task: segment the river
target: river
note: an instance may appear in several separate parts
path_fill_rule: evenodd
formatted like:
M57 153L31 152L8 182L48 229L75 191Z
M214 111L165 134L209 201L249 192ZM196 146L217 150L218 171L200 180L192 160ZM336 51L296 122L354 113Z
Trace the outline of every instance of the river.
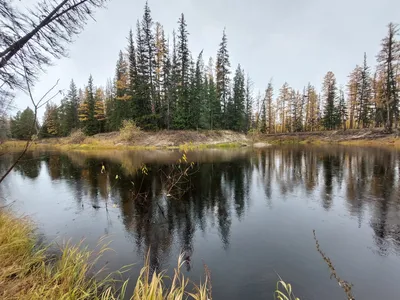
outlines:
M184 268L185 275L198 282L204 273L204 263L211 270L213 299L271 299L279 275L286 281L292 283L296 296L302 299L346 299L345 294L336 281L330 278L330 270L316 248L313 233L314 228L322 250L332 261L340 277L353 284L353 293L356 299L398 299L400 275L400 152L390 149L326 146L272 146L265 149L210 150L182 152L176 151L156 151L38 152L29 152L0 186L0 203L15 201L11 207L19 215L23 214L31 217L46 241L61 244L66 241L79 242L82 238L91 250L95 248L100 238L105 236L113 250L106 253L98 263L113 271L130 264L134 264L124 276L132 279L128 289L132 290L145 255L149 250L151 267L158 270L171 270L176 266L178 255L183 251L191 258ZM0 156L0 169L1 173L17 157L17 153Z

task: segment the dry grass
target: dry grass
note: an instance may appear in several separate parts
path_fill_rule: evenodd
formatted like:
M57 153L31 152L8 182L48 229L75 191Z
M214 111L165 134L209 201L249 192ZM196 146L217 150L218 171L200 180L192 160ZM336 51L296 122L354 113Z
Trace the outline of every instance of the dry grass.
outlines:
M103 252L107 250L106 245L100 246L99 251L89 251L80 244L74 246L68 243L62 247L62 255L56 259L49 259L45 254L46 248L37 246L32 225L27 218L15 218L8 212L0 211L0 299L28 299L101 299L104 292L112 291L114 295L118 294L113 289L114 280L109 276L101 281L97 281L91 276L94 265Z
M15 218L8 212L0 210L0 298L5 300L14 299L39 300L46 299L102 299L115 300L124 298L127 282L124 283L119 291L115 289L116 279L112 279L121 272L112 273L101 281L95 279L104 269L94 273L94 266L103 253L109 249L103 240L99 242L98 251L90 251L81 244L75 246L68 243L61 248L61 256L51 260L45 255L46 248L37 246L32 225L27 218ZM166 287L166 281L170 279L164 275L166 273L151 273L148 259L142 269L133 294L131 298L136 300L145 299L195 299L204 300L211 299L211 293L210 282L207 275L205 283L198 286L194 285L182 274L180 270L184 262L181 255L169 288ZM193 288L189 289L192 284Z
M83 142L85 140L86 136L82 130L80 129L73 131L67 139L68 139L69 143L75 144L79 144Z
M101 240L98 245L98 251L90 251L81 244L75 245L68 243L61 248L59 257L51 259L46 256L46 248L38 246L34 233L34 228L28 218L16 218L6 211L0 209L0 299L9 300L13 299L32 300L56 300L60 299L77 300L91 299L96 300L110 300L127 299L125 293L128 281L124 282L119 290L114 289L117 282L114 278L123 271L113 273L100 281L95 278L105 270L94 272L94 266L103 253L108 250L107 243ZM181 269L185 262L182 254L179 258L172 278L166 276L164 272L151 272L148 256L137 280L133 294L129 299L142 300L180 300L184 299L203 300L212 300L211 275L206 265L205 268L205 281L197 285L184 276ZM280 277L274 296L276 299L289 300L298 300L293 295L290 284L286 284Z

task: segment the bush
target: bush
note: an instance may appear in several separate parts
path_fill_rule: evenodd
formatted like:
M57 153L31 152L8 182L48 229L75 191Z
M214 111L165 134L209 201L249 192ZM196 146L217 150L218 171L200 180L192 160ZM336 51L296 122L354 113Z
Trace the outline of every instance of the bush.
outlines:
M136 135L140 133L140 129L133 120L124 120L120 129L120 136L121 140L126 141L131 141Z
M69 137L69 142L73 144L77 144L81 143L85 140L86 136L82 130L80 129L79 129L72 132L71 133Z

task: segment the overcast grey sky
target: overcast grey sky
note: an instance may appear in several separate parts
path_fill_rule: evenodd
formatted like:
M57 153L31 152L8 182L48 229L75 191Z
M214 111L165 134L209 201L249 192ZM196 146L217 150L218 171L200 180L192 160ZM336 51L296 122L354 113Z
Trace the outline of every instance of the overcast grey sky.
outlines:
M194 58L203 48L205 61L211 56L215 57L225 26L228 38L228 47L233 72L239 62L252 79L256 93L265 89L272 77L276 96L281 85L286 81L294 88L300 89L309 82L320 89L323 77L327 71L334 71L339 84L346 84L347 76L356 64L362 64L363 53L367 52L369 65L375 65L375 57L380 47L380 41L386 34L386 26L388 22L400 23L400 0L337 0L333 1L319 0L171 0L149 0L153 20L161 23L166 33L170 35L177 24L180 13L184 13L187 21L189 34L189 46ZM107 78L114 76L118 52L126 47L127 43L126 37L130 28L135 29L137 19L142 17L145 0L110 0L107 9L96 12L96 22L91 21L84 30L69 47L69 57L56 61L54 66L48 68L47 73L42 75L34 90L34 94L40 97L59 77L61 89L67 90L72 77L80 88L86 84L89 74L93 75L95 85L105 85ZM15 103L18 109L24 109L30 102L27 96L21 93L17 97ZM53 102L59 103L61 97Z

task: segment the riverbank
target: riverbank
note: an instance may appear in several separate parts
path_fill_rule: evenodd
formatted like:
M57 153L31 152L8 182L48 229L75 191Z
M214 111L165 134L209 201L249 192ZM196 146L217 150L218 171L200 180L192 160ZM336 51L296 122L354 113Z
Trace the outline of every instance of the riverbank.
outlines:
M129 140L123 139L120 132L103 133L89 137L82 135L59 138L53 138L37 140L31 143L30 149L34 150L38 149L49 150L47 149L68 150L142 150L175 149L189 150L213 148L232 148L247 147L262 148L270 145L291 144L333 144L367 146L379 146L400 147L400 139L397 134L385 134L382 129L351 129L353 130L322 131L290 133L262 134L260 133L246 134L226 130L212 131L183 131L135 132ZM0 144L0 150L19 150L25 148L26 142L17 140L10 140Z
M194 149L217 148L236 148L249 145L251 141L245 134L231 131L220 130L218 131L181 131L135 132L129 140L122 138L120 132L114 132L98 134L90 137L84 136L73 136L61 138L53 138L37 140L31 143L30 149L84 150L99 149L144 150L167 149ZM26 142L17 140L9 140L0 145L0 149L15 150L21 149L25 147Z
M400 147L400 139L396 133L388 134L384 133L383 129L379 128L377 129L359 129L328 131L302 132L294 133L260 134L256 139L272 145L279 144L335 144L346 145L369 146L379 146Z

